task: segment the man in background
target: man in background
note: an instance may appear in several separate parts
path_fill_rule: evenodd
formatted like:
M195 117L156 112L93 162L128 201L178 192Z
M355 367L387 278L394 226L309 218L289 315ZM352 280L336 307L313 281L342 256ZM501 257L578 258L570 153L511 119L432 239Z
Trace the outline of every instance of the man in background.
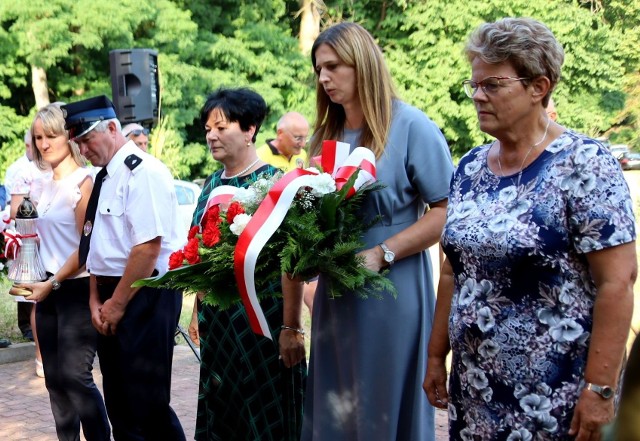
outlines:
M267 139L266 144L257 149L257 153L261 160L286 172L290 171L296 168L304 168L307 164L307 154L304 148L307 142L309 130L309 125L304 116L296 112L289 112L280 118L276 127L277 128L276 139Z
M82 154L95 166L102 167L96 178L91 196L88 202L79 253L79 264L85 263L90 273L90 305L92 321L99 333L98 352L103 381L104 398L115 440L165 441L185 441L185 436L181 424L170 404L171 372L175 334L182 303L182 293L176 290L144 287L139 289L130 287L136 280L166 273L170 254L187 241L178 218L178 204L171 173L159 160L144 152L132 141L124 137L112 103L106 96L99 96L62 106L70 139L77 143Z
M122 128L122 133L124 137L128 139L133 141L142 151L147 152L148 148L148 140L149 130L145 128L139 124L135 123L131 123L126 125Z

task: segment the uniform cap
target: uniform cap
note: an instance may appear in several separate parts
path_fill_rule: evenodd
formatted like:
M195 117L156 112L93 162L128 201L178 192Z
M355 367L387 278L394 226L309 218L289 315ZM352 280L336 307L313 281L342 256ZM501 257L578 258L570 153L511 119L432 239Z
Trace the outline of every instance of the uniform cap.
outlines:
M95 128L100 121L116 118L115 108L112 102L104 95L99 96L67 104L61 107L65 120L65 129L69 130L69 139L73 140L82 137Z

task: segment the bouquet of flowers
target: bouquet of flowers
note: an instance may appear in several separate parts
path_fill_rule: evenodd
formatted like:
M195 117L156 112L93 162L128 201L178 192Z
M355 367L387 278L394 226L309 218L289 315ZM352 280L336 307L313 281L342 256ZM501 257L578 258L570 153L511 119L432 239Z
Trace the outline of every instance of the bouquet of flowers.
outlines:
M134 286L168 287L205 293L204 302L226 308L240 300L255 308L259 298L282 294L269 288L279 282L282 274L286 273L301 280L307 280L322 272L330 296L336 297L345 292L356 292L360 297L379 296L379 291L388 291L395 295L395 288L385 275L367 269L357 252L363 248L362 234L373 225L363 224L360 213L366 195L383 187L375 182L375 159L371 150L359 148L349 155L349 145L330 141L323 144L323 155L315 160L322 164L323 171L314 168L302 169L259 179L247 188L220 186L212 191L200 224L191 228L186 246L170 255L169 272L161 276L137 281Z

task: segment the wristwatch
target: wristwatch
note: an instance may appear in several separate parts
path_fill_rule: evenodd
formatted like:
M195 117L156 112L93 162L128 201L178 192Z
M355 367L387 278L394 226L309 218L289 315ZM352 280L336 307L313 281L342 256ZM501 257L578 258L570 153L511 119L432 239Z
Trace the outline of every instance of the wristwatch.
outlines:
M598 394L604 399L609 399L613 397L614 396L614 392L613 388L607 385L602 386L591 383L587 383L586 385L586 389L594 392Z
M61 286L60 282L57 281L54 277L55 276L51 276L48 280L52 285L52 290L58 290Z
M386 244L383 242L379 244L384 253L384 259L389 265L389 266L393 265L393 264L395 260L395 253L388 248Z

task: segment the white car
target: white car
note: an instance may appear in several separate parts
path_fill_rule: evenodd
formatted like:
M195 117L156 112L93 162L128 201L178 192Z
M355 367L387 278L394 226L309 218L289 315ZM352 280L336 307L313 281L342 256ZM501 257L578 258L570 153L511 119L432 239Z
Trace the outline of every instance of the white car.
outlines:
M201 188L195 183L181 180L174 179L174 185L179 206L179 218L183 225L185 231L189 230L191 224L193 213L196 207L199 196L201 192Z
M623 144L614 144L609 147L609 149L612 154L616 159L620 159L625 153L629 153L629 148L627 145Z

